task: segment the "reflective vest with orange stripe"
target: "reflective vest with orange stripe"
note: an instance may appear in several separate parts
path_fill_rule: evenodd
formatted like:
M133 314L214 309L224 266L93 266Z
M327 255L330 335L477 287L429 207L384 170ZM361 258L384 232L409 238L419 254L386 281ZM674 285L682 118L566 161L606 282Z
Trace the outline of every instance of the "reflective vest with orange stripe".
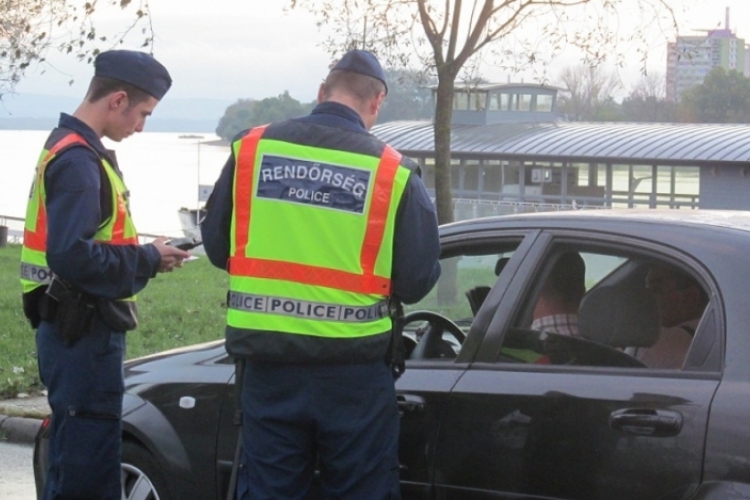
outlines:
M47 226L46 193L44 178L47 166L66 149L78 146L84 146L96 152L79 134L65 129L55 129L50 136L39 158L30 197L27 206L21 262L21 282L24 293L30 293L41 286L46 286L52 277L46 261L47 239ZM124 182L107 160L100 156L102 170L106 175L111 186L112 214L102 222L94 236L95 242L117 245L138 244L137 233L128 209L125 193L127 192ZM122 300L133 300L133 296Z
M235 165L229 263L228 342L238 340L237 332L274 332L281 346L297 337L337 339L363 339L391 332L392 323L386 306L391 289L394 226L397 210L411 171L400 165L401 155L386 145L380 157L305 145L264 137L265 127L257 127L233 144Z

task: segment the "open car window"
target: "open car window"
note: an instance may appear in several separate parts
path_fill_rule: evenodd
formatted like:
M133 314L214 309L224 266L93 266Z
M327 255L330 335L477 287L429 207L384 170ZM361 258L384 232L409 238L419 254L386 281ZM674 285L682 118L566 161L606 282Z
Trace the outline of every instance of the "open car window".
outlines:
M450 359L455 358L470 327L474 317L520 242L515 241L492 244L468 244L464 249L456 249L441 258L441 276L432 291L418 303L404 306L407 322L404 331L405 342L407 346L407 359ZM420 349L413 349L421 342Z
M600 249L567 243L553 246L533 275L529 277L530 284L503 342L500 354L501 362L552 365L592 366L681 370L709 304L707 292L696 273L683 263L650 254L638 254L630 250Z

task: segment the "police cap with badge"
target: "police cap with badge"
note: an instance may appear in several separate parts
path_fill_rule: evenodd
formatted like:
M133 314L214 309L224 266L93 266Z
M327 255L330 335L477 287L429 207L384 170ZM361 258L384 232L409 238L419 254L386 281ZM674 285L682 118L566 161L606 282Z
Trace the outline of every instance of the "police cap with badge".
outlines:
M128 50L111 50L100 53L96 58L94 64L96 77L111 78L135 86L160 101L172 85L172 80L166 68L148 53Z
M357 73L371 77L381 81L385 87L386 95L388 91L385 74L380 64L375 55L365 50L355 49L346 53L331 69L331 71L341 70Z

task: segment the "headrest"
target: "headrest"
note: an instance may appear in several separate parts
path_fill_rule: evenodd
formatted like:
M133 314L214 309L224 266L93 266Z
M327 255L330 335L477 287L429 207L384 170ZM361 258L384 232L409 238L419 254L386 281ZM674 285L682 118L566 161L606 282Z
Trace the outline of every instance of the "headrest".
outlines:
M655 296L647 288L613 287L594 288L584 297L579 312L579 333L583 338L614 347L649 347L656 343L660 330L658 307Z
M503 257L497 260L494 271L497 277L498 276L499 276L507 263L511 259L508 257Z

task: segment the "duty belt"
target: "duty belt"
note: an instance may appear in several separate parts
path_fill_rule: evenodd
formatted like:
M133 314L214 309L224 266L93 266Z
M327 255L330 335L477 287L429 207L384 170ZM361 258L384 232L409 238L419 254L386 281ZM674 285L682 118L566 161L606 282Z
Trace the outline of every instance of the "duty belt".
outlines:
M368 322L377 320L389 315L388 302L382 301L370 306L363 307L313 302L279 297L245 294L240 292L230 291L228 299L228 307L245 312L258 312L296 317L301 318L326 321L351 322Z

